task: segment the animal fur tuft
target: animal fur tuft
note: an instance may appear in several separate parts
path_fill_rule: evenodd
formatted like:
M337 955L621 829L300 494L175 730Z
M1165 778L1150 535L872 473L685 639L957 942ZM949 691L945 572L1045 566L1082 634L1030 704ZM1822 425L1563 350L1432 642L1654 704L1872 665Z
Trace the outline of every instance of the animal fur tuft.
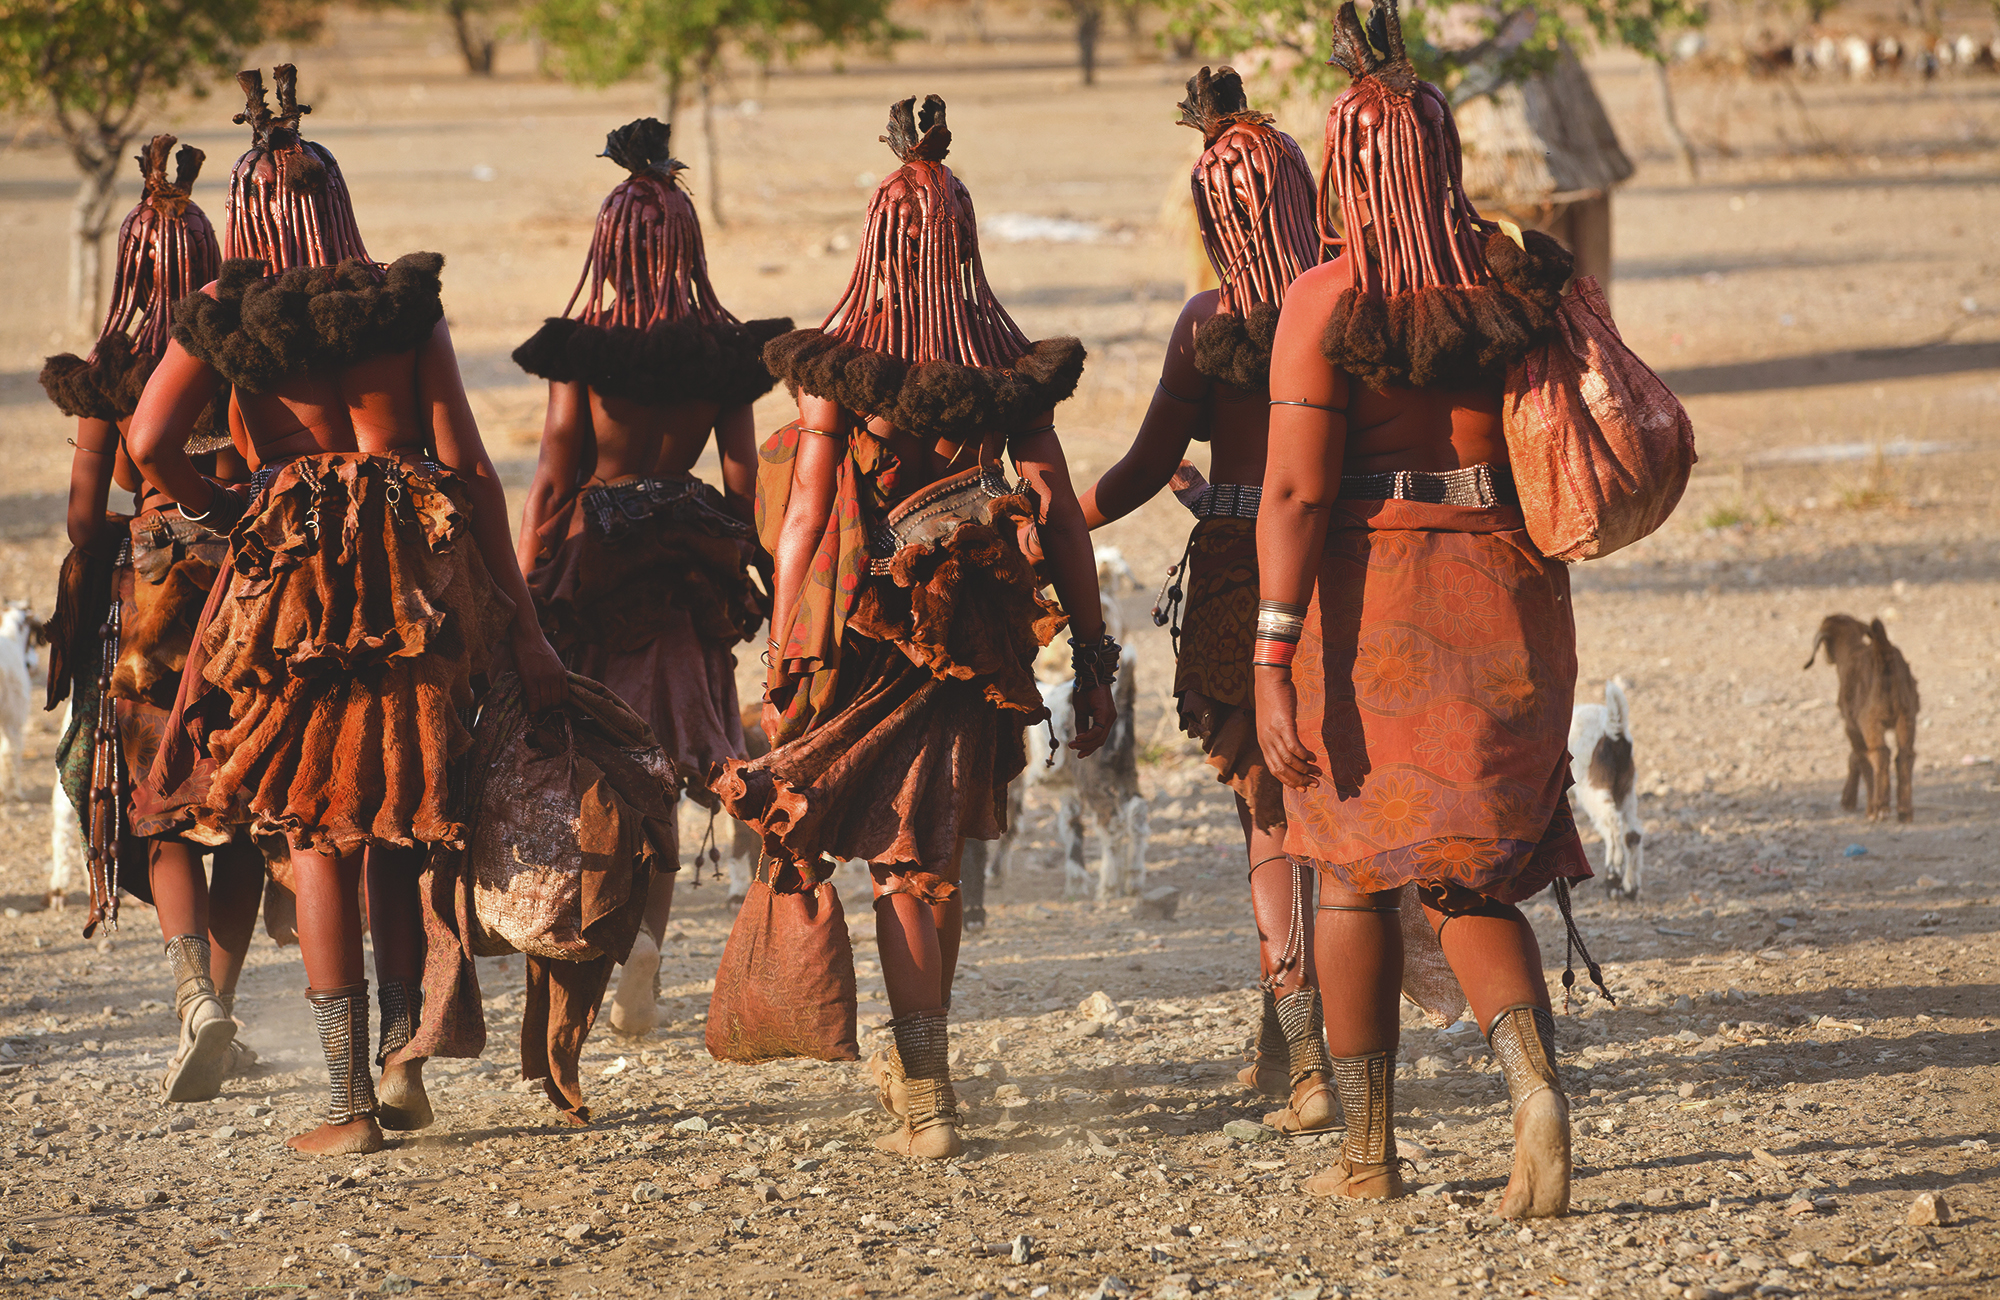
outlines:
M907 433L955 439L989 428L1014 426L1068 399L1080 378L1087 351L1078 339L1063 337L1041 340L1013 361L1009 370L936 362L913 365L879 351L844 342L811 328L780 335L765 346L764 361L795 393L802 390L833 401L858 414L881 417Z
M1246 318L1219 312L1197 327L1195 342L1195 363L1197 370L1210 378L1249 392L1263 391L1268 385L1272 347L1280 311L1275 304L1261 303L1252 307Z
M663 322L644 331L624 326L601 326L554 316L512 354L516 364L529 373L554 382L583 382L599 393L651 405L711 400L725 407L747 405L771 390L776 381L762 359L768 341L793 330L789 317L710 325L691 319Z
M38 379L50 400L67 416L118 422L132 414L153 368L153 360L136 354L128 335L115 330L101 337L88 361L71 353L48 357Z

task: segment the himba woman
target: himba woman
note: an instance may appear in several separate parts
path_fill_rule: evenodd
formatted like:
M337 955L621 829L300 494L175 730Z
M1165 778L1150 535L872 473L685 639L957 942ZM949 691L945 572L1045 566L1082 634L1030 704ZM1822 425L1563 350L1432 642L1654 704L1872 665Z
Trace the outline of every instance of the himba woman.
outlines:
M609 133L603 155L629 172L601 204L584 271L563 317L552 318L513 355L522 368L550 382L541 452L516 545L548 635L569 668L608 687L644 718L698 800L716 807L703 782L711 764L746 753L731 647L754 636L769 610L747 572L756 548L752 526L757 457L751 404L775 384L760 357L765 341L792 328L789 318L742 323L721 306L709 281L699 221L669 149L670 126L645 117ZM614 1030L642 1035L655 1024L659 946L672 906L674 875L652 879L643 927L624 966L610 1016ZM712 433L720 456L724 493L692 475Z
M1463 190L1458 136L1443 93L1417 78L1404 52L1394 0L1378 0L1365 34L1350 2L1339 10L1333 58L1355 78L1329 113L1321 216L1346 234L1343 256L1299 278L1286 299L1273 349L1269 459L1257 535L1261 601L1254 661L1260 743L1287 793L1289 851L1317 865L1322 891L1315 946L1326 993L1326 1028L1347 1129L1338 1162L1306 1184L1313 1193L1363 1197L1400 1196L1392 1102L1403 950L1398 891L1411 884L1504 1074L1513 1106L1516 1162L1498 1213L1516 1218L1561 1215L1569 1205L1570 1141L1539 945L1516 904L1547 885L1590 874L1564 796L1575 655L1566 571L1531 546L1510 480L1499 411L1506 367L1549 333L1571 259L1552 239L1529 232L1520 243L1474 211Z
M1104 633L1091 547L1053 422L1053 407L1072 393L1084 363L1081 343L1064 337L1031 344L994 297L980 262L971 196L943 162L951 139L942 98L893 105L886 139L902 164L875 189L853 277L824 326L774 339L765 360L796 391L799 418L765 443L759 483L759 527L776 559L776 600L765 725L774 747L766 758L726 765L713 784L731 812L760 831L774 890L810 888L840 860L860 857L872 864L880 957L890 1002L895 1050L871 1063L885 1105L903 1122L876 1144L897 1154L942 1159L961 1150L948 1064L947 1018L963 916L956 883L962 839L996 839L1004 828L1006 786L1025 766L1024 726L1045 716L1030 662L1069 618L1076 676L1077 753L1094 752L1115 716L1111 690L1120 650ZM1062 609L1039 596L1041 556ZM1002 458L1010 455L1023 481L1008 484Z
M1258 585L1255 525L1265 472L1271 345L1288 286L1321 258L1311 173L1298 143L1248 106L1236 71L1203 69L1188 82L1181 123L1201 131L1205 147L1190 176L1198 228L1221 287L1189 298L1170 337L1160 380L1131 450L1081 497L1084 516L1093 529L1124 516L1172 485L1197 518L1186 553L1185 594L1175 686L1182 729L1201 742L1218 779L1232 788L1248 851L1250 892L1259 932L1263 1012L1256 1059L1240 1076L1245 1086L1291 1102L1268 1121L1288 1132L1322 1131L1336 1124L1320 1005L1310 961L1310 871L1286 854L1284 794L1258 747L1250 664ZM1179 468L1191 440L1209 443L1211 470L1207 487Z
M328 1063L333 1095L326 1124L288 1144L315 1155L375 1151L383 1142L370 1067L358 892L364 865L382 1001L382 1124L409 1129L431 1122L418 1062L396 1056L416 1024L424 950L416 883L426 847L463 841L448 801L448 764L471 740L462 719L495 647L509 647L530 708L544 709L566 697L565 671L543 636L512 553L503 496L465 396L440 300L441 256L416 252L385 266L368 259L339 167L326 148L301 138L293 67L276 68L277 114L269 110L260 73L241 73L253 143L233 171L224 264L217 282L176 305L172 340L134 416L130 448L146 477L195 518L233 525L231 552L185 670L176 716L151 780L168 787L201 749L214 759L209 808L242 799L257 829L288 837L311 1010ZM190 425L223 382L233 386L232 418L257 473L248 492L223 487L198 472L181 449Z
M159 134L139 154L144 196L119 227L111 306L88 361L68 354L49 358L40 378L52 401L77 420L67 528L75 551L66 563L50 683L50 706L74 685L71 722L57 753L61 778L77 810L89 808L93 758L103 754L117 770L97 775L117 792L117 821L92 826L111 843L92 844L93 858L112 869L95 871L87 936L102 922L115 923L119 888L155 906L175 982L180 1041L161 1082L164 1101L187 1102L215 1097L224 1079L247 1068L256 1055L236 1039L235 997L264 885L263 856L244 834L193 812L204 791L192 780L168 800L149 800L142 783L160 744L200 611L227 550L227 536L186 517L141 476L126 451L125 435L147 379L167 347L173 303L213 279L222 260L212 226L190 195L205 154L191 145L179 148L173 181L166 174L176 137ZM191 423L185 451L219 482L245 482L249 471L229 441L226 390ZM107 690L115 706L116 736L93 744L102 695ZM112 483L135 494L132 516L105 513ZM104 654L99 628L113 631L115 664ZM212 849L212 882L201 865L205 846Z

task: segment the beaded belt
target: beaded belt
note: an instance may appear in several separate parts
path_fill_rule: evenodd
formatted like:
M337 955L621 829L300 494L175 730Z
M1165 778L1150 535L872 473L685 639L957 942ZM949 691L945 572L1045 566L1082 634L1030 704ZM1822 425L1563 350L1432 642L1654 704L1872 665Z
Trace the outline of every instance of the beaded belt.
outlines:
M1208 485L1189 506L1190 511L1199 519L1218 518L1256 519L1258 515L1261 498L1261 485L1227 483Z
M637 478L586 489L581 495L582 508L607 538L619 537L635 525L666 512L675 523L700 529L715 536L742 539L751 537L752 527L727 511L722 495L710 484L692 477L684 479Z
M934 546L948 538L963 522L991 523L993 503L1016 492L998 465L988 463L977 466L923 487L895 506L885 521L869 529L868 543L871 556L871 573L888 574L894 555L911 545Z
M280 472L295 461L317 453L306 453L277 462L267 464L253 472L250 482L252 500L259 498L268 490ZM433 474L448 472L439 462L426 458L406 462L396 457L381 457L391 460L399 466L412 465Z
M1342 476L1339 500L1401 500L1475 508L1518 505L1519 499L1510 472L1484 463L1446 472L1404 471Z

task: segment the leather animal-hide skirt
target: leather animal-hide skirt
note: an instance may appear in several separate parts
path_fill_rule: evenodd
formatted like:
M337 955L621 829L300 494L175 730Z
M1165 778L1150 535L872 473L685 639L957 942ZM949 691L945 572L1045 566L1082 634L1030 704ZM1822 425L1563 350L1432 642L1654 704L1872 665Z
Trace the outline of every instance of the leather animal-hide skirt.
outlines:
M956 847L960 838L997 839L1006 826L1006 787L1026 766L1024 728L1047 717L1031 672L1032 657L1067 621L1057 606L1038 595L1038 582L1018 543L1014 515L1033 519L1033 502L1017 496L998 504L992 525L967 522L936 546L907 545L866 585L859 608L842 633L838 694L823 722L760 760L723 763L712 784L727 810L760 832L765 852L797 870L807 888L830 873L833 861L865 858L878 876L901 874L918 897L940 902L956 893Z
M464 829L449 801L448 767L471 743L462 715L473 703L472 679L486 672L490 649L506 635L513 604L495 585L473 538L466 489L453 475L435 466L362 453L322 453L298 458L277 469L257 507L235 529L228 584L202 634L200 671L209 685L227 694L231 724L207 737L215 765L207 801L212 810L243 796L257 832L284 834L294 848L343 855L369 845L463 845Z

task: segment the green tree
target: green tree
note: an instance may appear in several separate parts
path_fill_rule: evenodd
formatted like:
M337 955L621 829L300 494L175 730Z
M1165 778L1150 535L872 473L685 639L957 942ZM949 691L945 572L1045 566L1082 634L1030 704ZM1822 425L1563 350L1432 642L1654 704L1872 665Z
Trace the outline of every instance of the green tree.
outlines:
M270 37L304 37L317 25L317 4L231 0L0 0L0 105L49 116L83 176L72 208L69 307L75 325L94 326L100 311L102 243L112 217L116 182L141 131L143 116L176 90L205 94L210 81L236 70L244 52Z
M600 86L649 72L662 80L662 116L675 121L688 83L693 80L699 101L706 154L704 182L713 224L724 225L713 106L726 50L733 48L765 66L777 57L795 58L811 49L860 45L883 48L910 35L889 18L889 0L536 0L527 7L527 21L541 33L563 74L577 83Z

